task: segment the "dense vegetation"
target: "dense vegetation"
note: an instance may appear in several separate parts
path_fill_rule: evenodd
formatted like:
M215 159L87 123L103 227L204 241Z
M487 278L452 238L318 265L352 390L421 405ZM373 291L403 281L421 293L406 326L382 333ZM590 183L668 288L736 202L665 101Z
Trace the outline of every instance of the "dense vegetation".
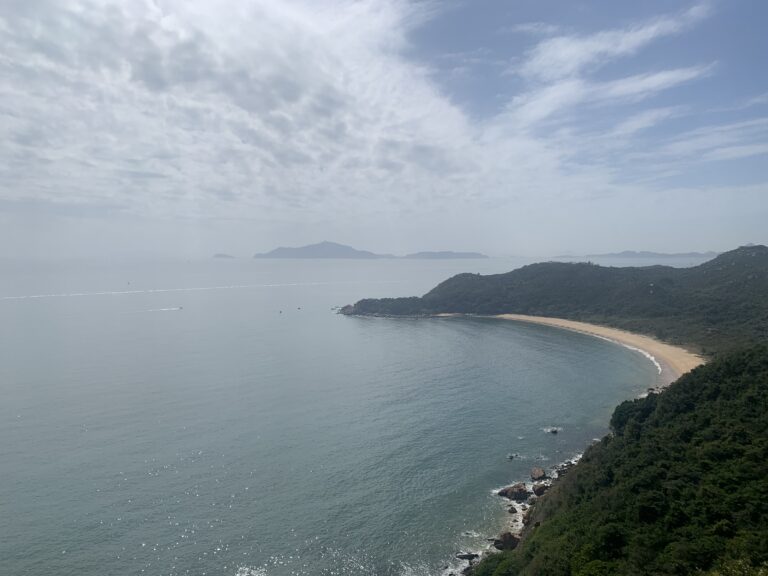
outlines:
M664 266L614 268L585 263L543 263L530 265L504 274L491 275L461 274L448 279L420 298L366 299L344 309L344 313L364 315L428 315L442 313L498 314L515 313L567 318L614 326L633 331L648 333L673 343L683 343L706 352L730 349L761 339L768 339L768 248L764 246L748 246L725 253L699 266L681 269Z
M714 575L768 575L768 409L768 349L764 346L726 355L682 377L664 393L620 404L611 419L612 434L590 448L576 467L536 504L524 538L517 550L493 555L478 566L473 576L535 575L539 576L656 575L708 573Z

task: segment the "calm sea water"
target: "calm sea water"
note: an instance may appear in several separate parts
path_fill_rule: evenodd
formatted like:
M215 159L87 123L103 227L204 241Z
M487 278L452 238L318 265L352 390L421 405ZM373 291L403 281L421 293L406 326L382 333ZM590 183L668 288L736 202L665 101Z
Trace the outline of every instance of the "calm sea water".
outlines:
M604 434L613 406L655 382L655 367L641 355L605 341L552 328L490 320L448 319L414 320L347 318L331 309L364 297L420 294L455 272L505 272L523 262L495 259L482 261L226 261L113 264L3 264L0 285L0 573L11 575L359 575L440 574L458 551L479 548L504 525L506 513L491 490L527 475L532 465L553 465L582 451L592 439ZM549 426L563 427L557 436L542 431ZM507 461L509 452L519 453L526 459Z

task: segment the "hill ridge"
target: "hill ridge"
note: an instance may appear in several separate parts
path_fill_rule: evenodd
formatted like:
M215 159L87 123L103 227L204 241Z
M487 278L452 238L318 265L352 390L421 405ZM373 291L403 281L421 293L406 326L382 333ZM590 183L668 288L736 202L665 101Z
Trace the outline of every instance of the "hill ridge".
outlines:
M442 282L421 297L364 299L342 309L342 313L352 315L425 316L446 313L490 315L509 313L556 317L607 325L652 335L666 341L693 346L702 352L727 349L756 340L768 339L768 247L758 245L737 248L691 268L677 268L661 265L638 267L609 267L588 263L545 262L527 265L507 273L483 276L469 273L458 274Z

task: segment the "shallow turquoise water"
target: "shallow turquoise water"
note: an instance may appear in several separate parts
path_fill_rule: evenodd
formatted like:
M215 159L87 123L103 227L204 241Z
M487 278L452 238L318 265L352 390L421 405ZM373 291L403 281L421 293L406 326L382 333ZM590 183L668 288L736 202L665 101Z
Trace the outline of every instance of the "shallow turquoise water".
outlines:
M457 271L504 272L520 262L491 260L472 262L410 262L226 261L147 264L4 265L0 295L0 550L4 573L16 575L189 574L313 574L439 574L458 551L477 548L505 522L505 513L491 490L526 475L533 464L553 465L581 451L594 438L603 435L614 405L644 390L656 377L654 366L641 355L605 341L552 328L483 319L396 320L341 317L330 309L364 297L419 294ZM558 436L543 432L546 426L563 427ZM507 461L510 451L528 459Z

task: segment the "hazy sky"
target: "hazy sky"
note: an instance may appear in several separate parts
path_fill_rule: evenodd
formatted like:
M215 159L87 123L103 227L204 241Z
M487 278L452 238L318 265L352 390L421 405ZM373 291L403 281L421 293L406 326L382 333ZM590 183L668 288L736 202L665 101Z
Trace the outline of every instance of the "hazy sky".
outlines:
M298 245L328 239L386 253L436 249L478 250L493 254L544 255L635 249L676 251L729 249L745 242L768 243L768 2L757 0L615 2L563 0L480 1L223 0L1 0L0 21L0 256L72 257L155 253L162 256L206 257L219 250L245 256L280 245Z

